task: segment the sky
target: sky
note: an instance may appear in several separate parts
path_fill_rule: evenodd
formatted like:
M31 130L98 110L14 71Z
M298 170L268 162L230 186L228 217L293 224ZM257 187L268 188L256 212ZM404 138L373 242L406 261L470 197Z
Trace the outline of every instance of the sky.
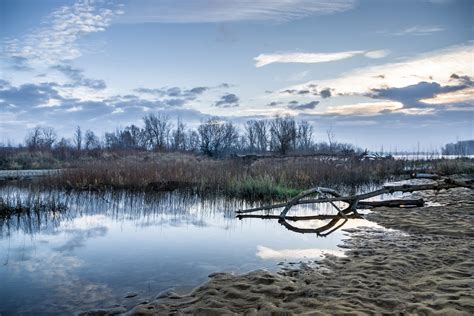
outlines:
M52 126L62 136L71 137L76 126L92 130L99 134L132 124L142 125L141 119L149 113L165 113L174 121L180 117L191 129L207 118L215 116L241 124L247 120L287 115L310 122L314 128L316 141L325 141L329 128L339 142L349 142L363 148L392 150L437 149L445 143L473 138L474 82L473 1L439 0L238 0L41 0L0 0L0 142L22 143L29 129L38 126Z

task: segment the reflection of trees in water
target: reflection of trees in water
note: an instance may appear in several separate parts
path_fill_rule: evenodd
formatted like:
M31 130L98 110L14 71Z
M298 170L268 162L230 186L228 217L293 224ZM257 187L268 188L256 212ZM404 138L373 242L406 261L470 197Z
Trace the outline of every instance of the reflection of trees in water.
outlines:
M115 221L135 222L138 227L157 226L174 226L189 225L202 227L211 225L212 220L217 218L222 219L229 223L235 219L235 210L259 205L259 203L219 197L213 197L203 198L191 192L138 192L122 191L92 192L78 191L66 192L55 190L40 190L28 188L11 186L0 187L0 196L26 200L31 199L42 201L46 204L50 200L67 205L67 209L63 211L57 211L46 208L36 209L0 218L0 238L8 237L11 232L19 232L29 235L40 233L53 234L62 223L70 222L83 216L103 215ZM328 214L328 210L322 206L315 210L314 206L297 208L302 212ZM284 226L291 230L295 225L288 223ZM353 188L349 192L357 191Z
M294 232L304 234L315 234L320 237L324 237L329 235L342 227L352 219L361 219L364 217L356 211L359 207L363 208L374 204L373 200L379 200L385 197L386 189L379 189L378 191L376 186L368 184L369 185L347 188L342 188L342 194L332 188L316 187L303 191L299 194L287 202L241 210L237 211L237 218L241 219L248 218L277 219L279 224ZM287 215L291 208L294 213L296 206L312 204L312 215L306 216L299 214L291 216ZM272 210L282 208L280 215L274 215L267 213ZM361 201L357 198L351 199L343 196L344 192L349 196L367 199L367 201ZM292 223L297 222L309 223L309 227L304 227ZM255 215L248 213L266 211L266 214ZM312 226L310 222L315 220L319 221L316 226ZM367 194L360 193L371 189L374 190ZM404 202L393 200L397 205ZM412 203L420 201L409 201ZM307 198L312 195L314 198Z
M122 221L133 222L140 227L159 225L179 226L184 225L190 225L203 227L210 225L207 220L218 217L230 221L234 219L233 211L247 205L243 201L235 199L231 200L220 198L201 198L194 194L183 192L170 192L150 193L123 191L95 192L64 192L52 190L46 191L32 191L25 188L13 187L5 187L0 189L0 195L5 196L13 196L19 199L28 199L33 195L37 200L46 202L52 199L56 201L67 205L67 209L61 212L44 208L40 210L31 210L0 218L0 238L5 238L12 232L19 232L30 235L41 232L42 233L53 234L62 223L69 222L84 216L103 215L115 221Z
M322 203L314 205L307 205L302 207L301 205L293 205L293 211L295 215L289 216L287 215L283 217L280 215L266 214L262 215L250 214L237 214L238 219L254 218L267 219L277 219L279 224L291 231L303 234L315 234L320 237L324 237L329 235L342 227L351 219L359 219L363 218L359 213L349 214L350 207L347 203L341 202L336 202L331 204L327 203ZM308 212L301 212L302 209L311 210L311 215L300 215ZM334 209L338 209L338 214L334 214ZM316 222L316 226L314 226L314 222Z

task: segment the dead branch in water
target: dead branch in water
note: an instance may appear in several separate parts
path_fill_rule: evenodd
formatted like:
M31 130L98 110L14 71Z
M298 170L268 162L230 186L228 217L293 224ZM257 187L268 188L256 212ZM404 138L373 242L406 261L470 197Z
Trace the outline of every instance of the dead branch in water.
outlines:
M316 220L340 219L341 219L345 218L340 215L335 215L321 214L323 215L301 216L285 216L286 220L293 221ZM263 215L247 214L243 214L241 215L237 215L238 220L239 219L249 218L272 219L280 219L280 215L273 215L269 214ZM346 215L346 218L353 219L357 219L364 218L359 214L349 214L351 215Z
M359 201L358 205L367 205L380 203L382 202L387 203L387 201L380 201L376 203L369 201L361 201L363 200L385 194L397 192L411 192L427 190L436 190L449 189L459 187L473 188L473 184L472 180L467 181L455 180L449 178L432 184L411 185L407 184L401 185L387 185L380 189L370 192L362 194L349 196L339 196L328 198L324 197L316 199L308 199L300 200L305 196L309 195L313 193L317 193L317 189L329 190L332 192L337 192L331 189L323 188L315 188L304 191L298 196L286 203L281 203L260 207L237 211L237 214L241 214L274 209L288 206L289 204L294 205L304 204L325 203L336 202L336 201L349 203L350 204ZM392 205L391 206L400 206L394 203L395 200L389 200ZM382 205L371 205L374 206L388 206L390 205Z
M336 191L329 188L317 187L306 190L302 192L286 203L280 203L272 205L237 211L237 218L241 219L246 218L278 219L279 223L288 229L300 233L315 233L319 236L326 236L341 227L347 222L349 218L362 218L357 212L357 208L367 208L384 206L387 207L406 207L408 206L417 207L425 205L423 199L414 199L408 200L400 199L380 201L363 201L363 200L381 195L397 192L412 192L428 190L436 190L449 189L459 187L473 188L473 180L464 181L447 178L434 183L414 185L409 184L397 185L387 185L380 189L370 192L362 194L347 196L342 196ZM314 203L329 203L334 207L338 214L334 215L292 216L286 216L294 205L307 204L312 204ZM331 219L327 224L317 228L302 228L292 225L287 221L315 220L313 219ZM249 215L249 213L274 209L284 207L279 215ZM341 209L334 202L343 202L348 204L347 208ZM438 175L433 175L429 178L426 174L422 174L421 178L438 179ZM318 195L317 199L304 199L311 195ZM340 220L343 220L341 224L338 224Z

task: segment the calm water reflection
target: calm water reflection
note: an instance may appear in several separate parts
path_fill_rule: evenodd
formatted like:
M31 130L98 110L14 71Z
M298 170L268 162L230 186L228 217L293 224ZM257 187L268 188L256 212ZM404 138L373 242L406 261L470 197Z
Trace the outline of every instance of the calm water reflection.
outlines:
M43 213L0 220L0 315L24 313L29 314L54 313L65 314L101 306L109 306L119 302L128 291L150 296L174 286L178 291L187 291L206 280L208 274L217 271L230 271L241 273L260 268L276 270L280 261L313 260L320 258L323 253L343 254L337 247L344 233L338 230L326 238L289 232L275 220L248 219L242 220L235 219L235 210L254 206L238 200L202 199L195 196L176 193L167 193L154 195L118 193L101 195L85 194L64 195L58 192L42 193L44 199L53 196L68 203L69 211L62 213ZM306 205L294 209L300 214L328 214L328 210ZM16 195L27 196L28 190L3 186L0 191L2 197ZM373 226L374 224L361 220L351 220L344 228L358 225ZM305 222L303 226L322 225L323 221Z

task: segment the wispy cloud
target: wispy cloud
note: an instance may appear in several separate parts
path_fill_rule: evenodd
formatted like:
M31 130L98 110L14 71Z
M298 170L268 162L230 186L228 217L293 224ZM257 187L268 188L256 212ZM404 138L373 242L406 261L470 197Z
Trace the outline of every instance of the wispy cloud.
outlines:
M380 102L367 102L351 104L334 106L329 106L326 113L328 114L347 115L375 115L380 114L387 111L394 111L403 108L403 104L399 102L385 101Z
M443 27L439 26L421 26L417 25L417 26L410 27L398 32L391 33L392 35L401 36L406 35L423 36L430 35L437 32L441 32L445 30Z
M420 25L416 25L414 26L408 27L401 30L394 31L384 30L377 31L376 33L379 34L390 36L423 36L432 35L432 34L445 31L445 28L441 26L437 25L432 25L424 26Z
M360 50L356 51L349 51L330 53L301 53L297 52L285 53L261 54L254 58L256 62L255 67L262 67L274 63L322 63L336 61L351 58L357 56L364 56L368 58L382 58L388 55L389 51L387 50L367 51L363 51Z
M24 67L38 65L53 65L65 61L69 61L77 58L82 55L77 41L88 34L104 31L110 24L114 16L121 13L121 11L100 6L98 2L86 1L81 0L70 6L63 6L53 12L45 18L41 26L20 38L7 39L4 45L4 52L7 57L10 57L17 67Z
M161 23L207 23L237 21L270 21L283 22L303 18L311 15L336 13L351 9L354 5L355 0L286 0L282 1L266 0L228 0L224 1L192 0L177 1L171 0L150 1L146 0L130 0L125 3L124 10L127 12L120 18L119 22L128 23L148 23L152 22Z

